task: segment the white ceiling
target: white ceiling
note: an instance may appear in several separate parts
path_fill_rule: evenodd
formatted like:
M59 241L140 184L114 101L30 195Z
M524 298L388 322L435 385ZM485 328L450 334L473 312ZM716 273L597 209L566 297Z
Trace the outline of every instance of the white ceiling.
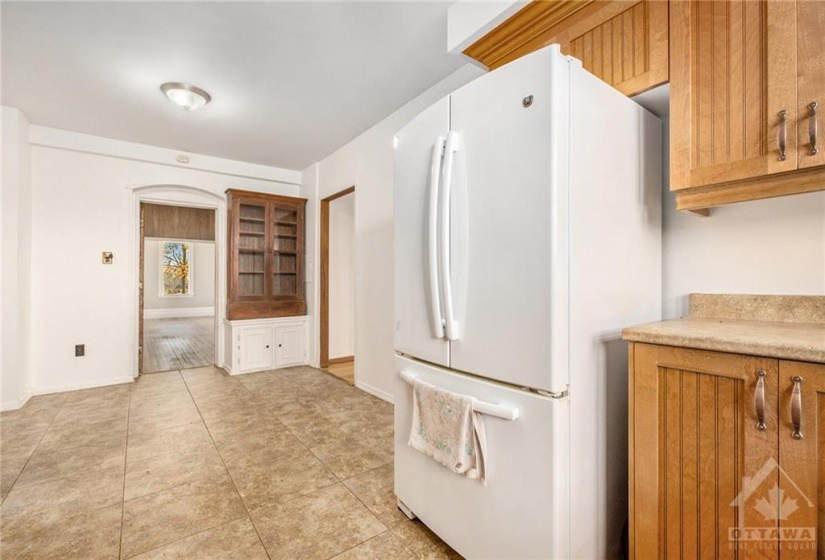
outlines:
M321 159L463 65L459 58L446 52L446 13L450 2L334 3L125 3L113 2L55 3L2 3L2 104L19 108L35 124L198 153L300 170ZM212 95L212 104L190 114L168 102L159 89L161 82L182 81L202 87Z

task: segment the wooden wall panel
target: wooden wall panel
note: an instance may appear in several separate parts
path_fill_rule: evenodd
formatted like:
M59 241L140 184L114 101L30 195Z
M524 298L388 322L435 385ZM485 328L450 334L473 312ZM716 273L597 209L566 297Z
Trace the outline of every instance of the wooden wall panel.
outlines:
M538 0L531 3L463 52L492 70L552 43L560 44L562 52L578 58L586 69L628 96L639 93L668 81L668 3L660 0L570 1L551 2Z
M208 209L173 206L143 203L144 213L144 237L189 240L198 240L215 241L215 211Z

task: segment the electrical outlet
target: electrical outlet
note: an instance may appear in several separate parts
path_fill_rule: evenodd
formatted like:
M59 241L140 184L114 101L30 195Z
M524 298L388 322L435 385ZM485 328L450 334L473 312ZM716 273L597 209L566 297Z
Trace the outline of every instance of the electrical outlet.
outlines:
M85 356L85 344L79 344L75 345L75 357L81 357Z

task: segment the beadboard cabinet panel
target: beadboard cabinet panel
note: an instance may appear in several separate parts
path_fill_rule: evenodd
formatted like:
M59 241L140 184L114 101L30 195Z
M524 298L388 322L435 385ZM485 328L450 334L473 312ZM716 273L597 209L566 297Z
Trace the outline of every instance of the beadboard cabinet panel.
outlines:
M781 361L779 372L780 419L778 433L782 472L779 483L782 500L778 505L783 508L779 524L789 532L783 534L787 543L787 552L783 547L782 558L788 558L811 560L825 556L825 365L788 361ZM813 543L802 541L803 543L818 546L796 547L805 530L817 540ZM794 424L794 408L797 404L799 427L798 434Z
M798 168L806 168L825 165L825 151L822 144L823 129L825 126L825 3L815 0L805 0L797 3L797 13L798 101L797 105L798 117Z
M790 115L796 105L796 3L778 0L765 2L746 0L706 1L674 0L670 2L671 62L671 189L676 191L788 171L796 170L796 119Z
M750 495L744 485L759 474L759 489L770 488L780 477L775 469L762 476L765 466L776 460L778 361L773 359L634 343L631 355L630 461L631 494L630 544L632 558L734 558L737 530L742 527L770 529L775 524L744 500ZM763 389L758 383L764 379L764 430L760 430L754 404L756 396ZM754 552L760 558L779 558L776 550Z
M554 43L560 44L562 52L581 60L584 68L627 95L637 94L668 81L668 2L656 0L574 1L567 0L558 2L536 1L529 4L464 51L466 55L480 62L492 70L529 53Z
M743 558L816 560L825 552L825 365L709 351L631 342L629 422L630 436L630 557L637 559L660 558Z

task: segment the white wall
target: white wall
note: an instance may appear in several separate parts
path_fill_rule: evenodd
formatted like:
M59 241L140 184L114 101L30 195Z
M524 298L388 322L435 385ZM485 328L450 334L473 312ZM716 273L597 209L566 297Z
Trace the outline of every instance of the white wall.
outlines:
M307 293L311 294L309 309L313 316L310 354L313 363L318 364L318 324L316 310L319 296L316 264L318 260L317 229L318 201L350 186L356 186L355 207L356 224L355 291L355 368L356 386L388 401L393 399L393 178L393 137L409 120L434 102L482 73L478 68L468 65L446 78L351 142L316 164L304 170L301 194L309 199L307 225L314 232L307 238L309 259L307 271L312 273Z
M2 199L2 240L0 244L2 271L0 283L0 406L3 410L21 407L30 395L30 347L31 253L30 249L31 233L31 178L29 136L29 124L24 115L17 109L2 107Z
M164 240L148 238L144 240L144 309L146 318L163 318L214 315L215 301L215 243L192 241L192 267L191 276L193 296L160 297L160 245ZM158 310L166 310L159 313L152 313ZM193 315L192 310L197 310L197 314ZM183 310L176 314L175 310Z
M329 292L329 359L354 356L355 310L355 193L330 201L329 216L329 277L330 281Z
M663 206L663 317L667 319L688 315L688 293L728 293L825 295L825 192L747 202L714 208L709 218L703 218L689 212L676 212L675 195L669 191L668 147L665 143L664 150L665 172ZM665 139L669 129L665 121Z
M136 313L136 246L135 197L132 188L147 185L181 185L209 193L221 200L226 189L230 187L287 195L297 195L300 173L192 155L194 169L174 164L176 152L32 126L33 225L32 230L32 385L36 393L127 381L132 378L136 333L128 318ZM86 357L76 359L72 351L77 343L86 343ZM114 252L114 265L102 265L101 251ZM296 185L275 181L267 177L294 178ZM218 232L218 243L225 243L225 237Z
M460 55L465 49L519 10L529 2L523 0L513 1L514 0L498 1L458 0L449 7L448 12L447 51ZM467 60L473 61L468 56Z

